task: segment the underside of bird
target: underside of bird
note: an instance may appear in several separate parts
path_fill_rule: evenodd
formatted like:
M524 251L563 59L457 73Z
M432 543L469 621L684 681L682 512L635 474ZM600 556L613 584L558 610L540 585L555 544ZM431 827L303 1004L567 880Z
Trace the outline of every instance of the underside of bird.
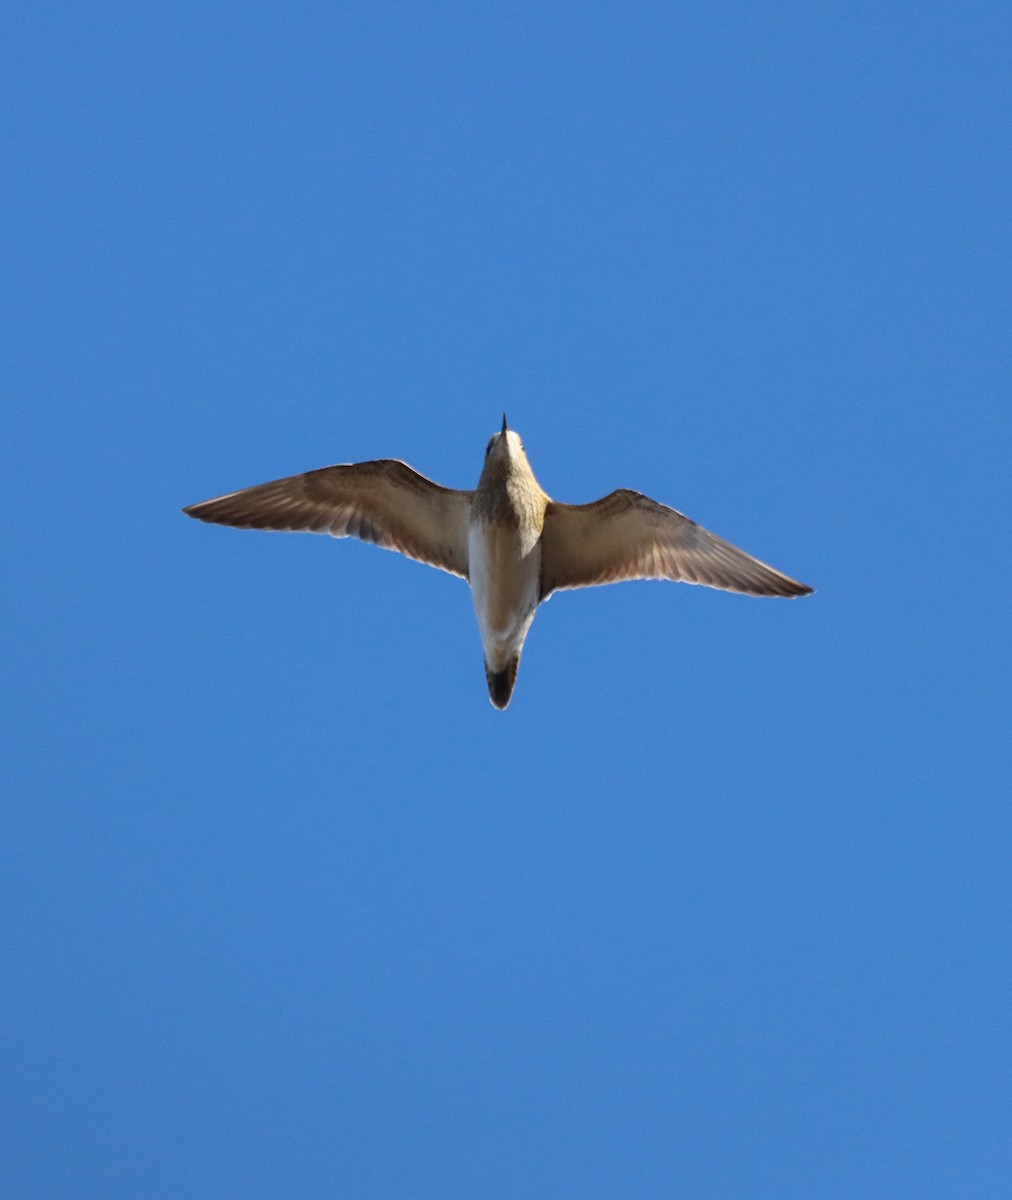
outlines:
M469 581L485 650L486 677L491 703L500 711L508 706L515 686L522 647L537 605L557 591L641 579L665 579L760 596L797 597L813 590L712 533L678 511L630 489L619 489L590 504L570 505L552 501L536 481L517 432L508 428L504 415L502 430L490 438L481 477L474 492L443 488L399 460L385 459L326 467L226 494L185 508L183 512L199 520L242 528L307 531L361 539L401 553Z

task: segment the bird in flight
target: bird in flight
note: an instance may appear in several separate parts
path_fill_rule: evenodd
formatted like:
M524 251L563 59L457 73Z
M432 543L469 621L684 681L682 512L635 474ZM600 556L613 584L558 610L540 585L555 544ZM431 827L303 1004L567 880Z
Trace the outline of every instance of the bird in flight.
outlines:
M636 579L667 579L760 596L797 597L813 590L716 536L677 511L632 490L620 489L591 504L569 505L551 500L536 480L517 432L508 428L504 414L502 428L489 439L480 478L474 491L445 489L398 460L388 459L330 466L251 487L183 508L184 513L202 521L243 528L324 533L337 537L355 536L468 580L481 637L489 696L494 707L505 710L513 694L522 650L539 604L556 591Z

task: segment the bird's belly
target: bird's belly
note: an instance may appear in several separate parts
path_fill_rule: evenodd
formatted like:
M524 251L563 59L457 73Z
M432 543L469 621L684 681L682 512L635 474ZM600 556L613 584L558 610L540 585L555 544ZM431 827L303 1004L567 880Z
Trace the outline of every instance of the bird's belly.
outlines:
M502 670L516 649L522 646L537 607L540 582L540 542L526 550L517 531L498 524L481 522L472 527L469 536L469 575L473 601L487 664L492 671Z

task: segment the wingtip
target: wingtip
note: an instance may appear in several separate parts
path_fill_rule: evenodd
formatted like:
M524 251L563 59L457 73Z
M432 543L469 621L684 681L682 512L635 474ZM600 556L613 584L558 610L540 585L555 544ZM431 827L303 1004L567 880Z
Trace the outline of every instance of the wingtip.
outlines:
M784 598L791 599L798 598L812 594L816 589L800 581L781 574L775 585L763 594Z

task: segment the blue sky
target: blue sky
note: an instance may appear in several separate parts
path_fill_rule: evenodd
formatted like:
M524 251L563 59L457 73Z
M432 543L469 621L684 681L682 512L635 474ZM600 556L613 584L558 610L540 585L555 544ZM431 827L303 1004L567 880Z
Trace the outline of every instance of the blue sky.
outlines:
M1009 719L1010 15L1001 4L363 4L23 6L8 22L2 58L5 561L2 683L3 1190L17 1198L122 1197L806 1198L1005 1197L1012 1163ZM509 711L490 708L468 591L460 581L359 543L201 527L178 514L181 504L331 462L398 456L448 486L471 487L505 408L549 494L580 503L623 485L643 490L819 589L803 602L763 601L678 585L632 584L557 596L538 614Z

